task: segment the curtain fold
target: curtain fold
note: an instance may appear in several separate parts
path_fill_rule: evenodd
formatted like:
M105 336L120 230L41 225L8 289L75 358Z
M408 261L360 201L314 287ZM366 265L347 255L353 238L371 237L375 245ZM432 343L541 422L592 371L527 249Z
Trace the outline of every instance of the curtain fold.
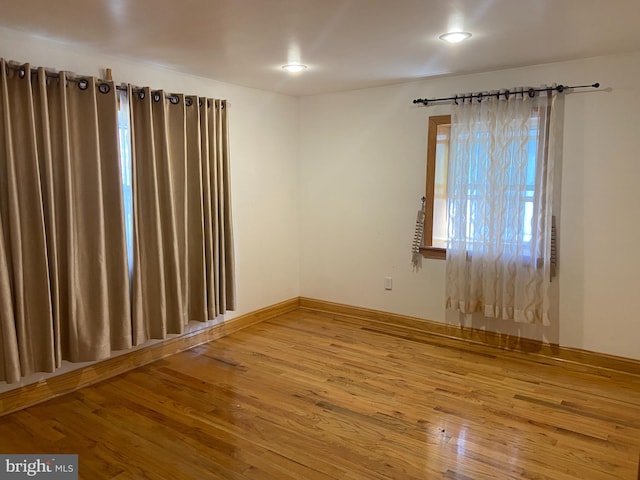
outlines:
M229 151L227 113L227 107L226 102L219 100L203 100L206 109L202 116L206 118L206 126L208 151L205 155L208 159L209 169L208 180L210 197L206 203L212 205L210 240L206 240L211 249L207 258L208 264L208 281L210 293L208 308L209 314L212 318L224 312L235 308L235 288L233 279L234 265L233 235L231 217Z
M235 265L234 258L232 215L231 207L229 134L227 109L227 103L222 100L216 100L216 107L215 111L217 118L219 144L218 157L219 186L217 203L220 207L220 216L219 224L221 229L219 233L219 240L221 252L221 280L220 296L223 300L219 311L234 310L236 305L236 296L234 280Z
M0 380L11 382L36 371L51 372L64 360L77 361L99 360L108 357L112 351L131 347L131 336L128 279L118 152L115 90L112 83L103 81L98 89L95 79L71 79L63 72L57 76L47 75L42 67L33 73L28 65L10 66L1 59L0 86L2 97L0 108L0 279L0 337L3 366L0 370Z
M139 343L151 338L165 338L167 334L182 333L189 320L204 322L235 308L234 255L230 205L228 131L224 102L203 98L169 95L162 91L152 92L147 88L135 93L130 86L134 212L134 267L133 271L134 341Z
M151 339L161 339L172 333L182 333L187 320L184 309L183 280L180 275L180 250L178 242L177 216L181 219L184 215L184 205L179 203L170 157L172 149L165 93L157 94L155 102L148 87L134 94L129 86L131 114L131 127L134 219L133 306L134 339L137 345Z
M10 296L2 301L6 311L2 311L3 323L10 321L14 322L19 355L11 359L10 368L18 367L22 376L36 371L53 371L57 363L55 357L52 303L50 287L42 187L38 161L31 77L27 64L20 70L8 69L3 59L0 64L0 77L2 92L2 142L4 149L0 162L0 217L2 222L8 279L2 293Z
M8 266L6 260L7 256L4 238L4 230L0 221L0 381L5 381L9 383L14 383L20 380L21 374L17 337L14 320L14 311L11 299L10 277Z
M53 201L55 218L51 225L56 244L49 258L57 258L59 296L58 302L61 358L75 362L108 358L113 350L127 349L131 346L130 316L122 192L118 145L116 94L112 84L107 93L100 93L92 77L83 91L76 83L68 82L65 72L61 72L58 79L41 80L43 98L48 97L49 135L54 163L47 169L53 173Z
M561 126L557 121L558 95L548 89L533 97L525 90L516 95L497 98L496 92L483 98L481 102L467 100L455 106L452 117L451 140L448 174L448 234L446 276L447 307L465 314L480 313L487 317L548 325L550 305L548 292L550 281L551 235L554 175Z
M193 98L188 98L191 105L185 112L187 138L186 136L187 156L186 175L189 188L187 188L187 210L188 248L187 257L189 287L188 292L188 310L190 319L202 322L215 317L215 312L208 311L208 303L207 299L213 292L208 290L207 260L206 253L209 249L205 236L205 228L209 232L207 238L210 238L211 224L211 204L204 199L210 199L208 177L209 166L207 153L208 135L202 136L201 121L201 108L193 105Z

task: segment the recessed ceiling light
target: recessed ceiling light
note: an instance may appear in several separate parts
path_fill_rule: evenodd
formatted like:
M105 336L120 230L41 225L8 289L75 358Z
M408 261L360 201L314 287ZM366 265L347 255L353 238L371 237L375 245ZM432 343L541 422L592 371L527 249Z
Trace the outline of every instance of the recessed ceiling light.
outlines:
M282 69L286 70L288 72L293 73L297 73L302 71L306 69L307 67L306 65L295 63L291 63L293 64L287 64L282 66Z
M438 38L449 43L458 43L463 41L471 37L471 33L465 32L451 32L444 34L440 35Z

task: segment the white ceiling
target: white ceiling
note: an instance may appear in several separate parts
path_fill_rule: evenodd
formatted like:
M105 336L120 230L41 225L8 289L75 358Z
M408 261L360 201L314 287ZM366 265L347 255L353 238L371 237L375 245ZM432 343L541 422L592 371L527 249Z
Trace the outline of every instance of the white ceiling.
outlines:
M308 95L394 83L435 75L473 72L640 50L640 0L0 0L0 25L58 41L74 43L99 52L159 64L176 70L231 83L294 95ZM463 29L473 34L472 39L457 45L448 45L438 39L438 35L452 29ZM299 60L310 68L294 76L281 70L281 64Z

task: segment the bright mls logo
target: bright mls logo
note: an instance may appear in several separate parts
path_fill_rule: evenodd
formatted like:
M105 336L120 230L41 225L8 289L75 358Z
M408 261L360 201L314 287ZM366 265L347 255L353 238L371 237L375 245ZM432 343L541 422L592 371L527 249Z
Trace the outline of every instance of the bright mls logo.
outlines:
M9 479L13 480L37 478L45 478L51 480L78 480L78 455L63 455L50 454L36 455L0 455L0 480L4 480Z

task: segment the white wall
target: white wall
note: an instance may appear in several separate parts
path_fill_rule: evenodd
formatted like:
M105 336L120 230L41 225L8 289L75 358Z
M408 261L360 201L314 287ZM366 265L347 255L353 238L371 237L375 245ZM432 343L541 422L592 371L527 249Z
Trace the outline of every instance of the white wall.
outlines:
M297 189L297 154L298 100L293 97L232 85L178 73L149 65L96 55L91 52L29 36L8 29L0 29L0 57L11 60L104 78L104 67L113 68L113 80L175 92L227 99L230 103L230 135L232 206L234 226L238 309L223 316L224 320L299 296L299 275ZM22 384L38 380L47 376L37 375L24 380ZM0 381L0 392L9 388ZM65 370L78 366L66 365ZM195 323L191 329L203 326Z
M567 85L601 82L600 90L566 95L561 221L558 228L560 272L559 330L542 333L563 345L640 359L640 318L632 302L640 293L640 224L638 220L640 163L640 53L461 76L437 78L393 86L302 98L300 102L300 186L301 295L444 322L444 261L424 259L420 272L412 272L410 250L419 201L424 192L427 124L428 116L448 112L448 106L416 107L411 104L412 98L448 96L455 93L528 85L536 86L555 82ZM393 291L384 291L383 276L393 276ZM518 333L535 339L541 333L521 328ZM497 331L500 325L487 325Z

